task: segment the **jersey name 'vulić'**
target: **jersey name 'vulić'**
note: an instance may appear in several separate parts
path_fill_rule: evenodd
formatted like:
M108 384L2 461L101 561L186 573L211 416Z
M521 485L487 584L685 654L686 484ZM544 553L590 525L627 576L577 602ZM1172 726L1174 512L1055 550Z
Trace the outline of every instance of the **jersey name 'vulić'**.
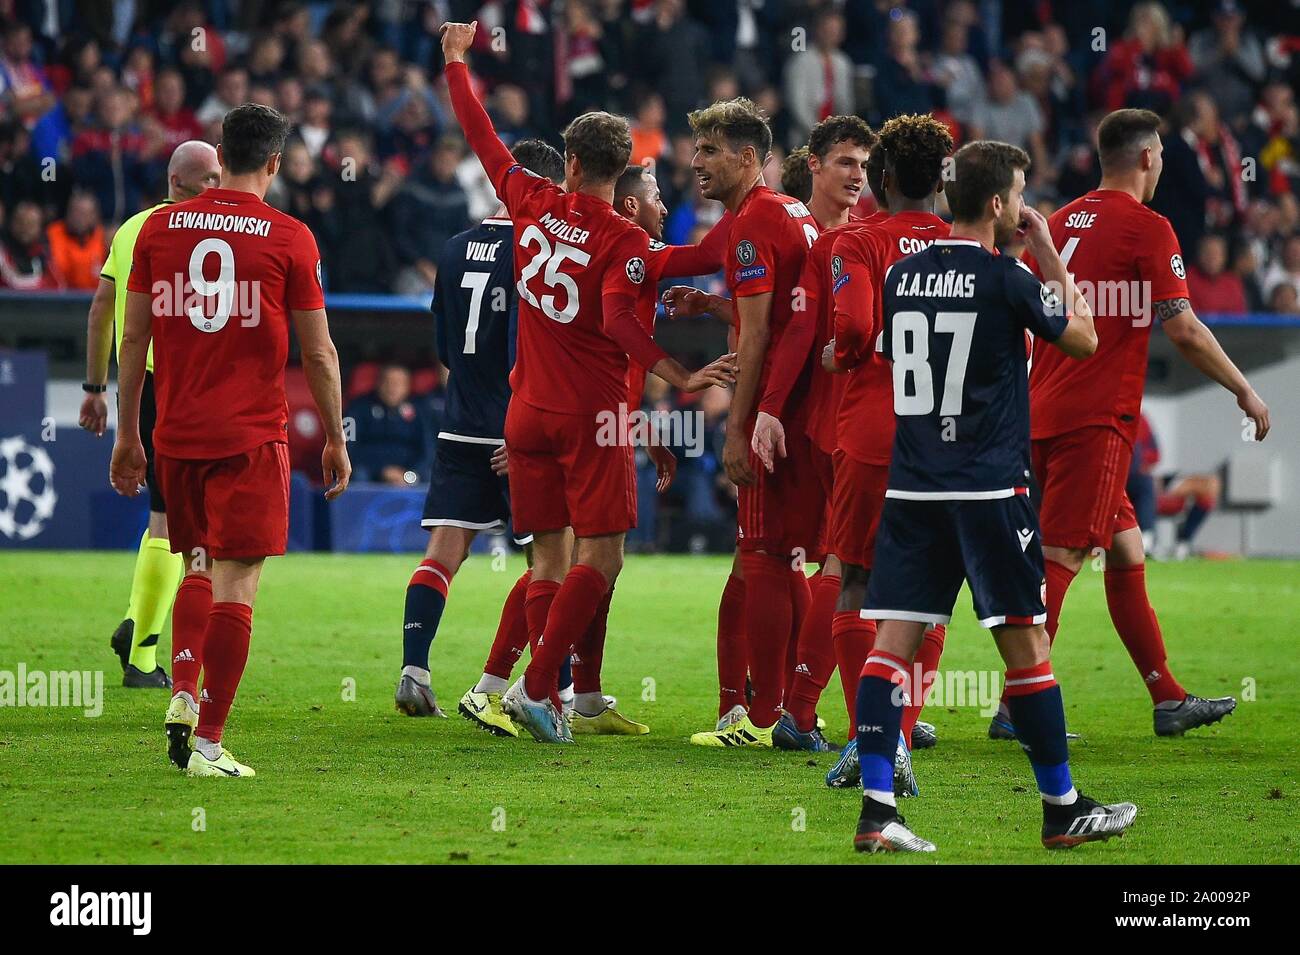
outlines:
M1022 493L1029 479L1029 411L1024 329L1051 342L1063 332L1068 320L1058 296L1014 258L993 254L971 239L937 239L929 249L895 262L886 275L884 286L884 356L892 362L896 430L887 497L926 500L992 499Z
M432 309L434 315L437 353L449 372L446 411L443 420L443 432L466 437L501 439L510 395L509 373L514 363L517 305L513 267L513 226L508 219L490 219L449 239L440 255Z

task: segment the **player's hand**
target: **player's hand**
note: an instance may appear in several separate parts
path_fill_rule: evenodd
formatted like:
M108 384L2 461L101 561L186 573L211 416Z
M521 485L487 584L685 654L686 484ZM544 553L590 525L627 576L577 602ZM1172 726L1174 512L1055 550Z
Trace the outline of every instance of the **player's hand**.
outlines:
M107 419L107 407L106 400L103 394L87 394L82 403L79 415L79 423L82 428L93 433L97 436L102 437L106 431Z
M723 456L724 469L729 480L738 486L749 486L755 483L756 477L749 463L749 448L745 443L742 430L737 426L733 433L730 429L724 443Z
M453 22L443 24L440 31L445 63L464 62L464 55L471 47L475 37L477 22L476 20L468 24Z
M331 501L340 496L348 487L352 472L352 468L345 443L327 442L321 455L323 483L327 486L324 499Z
M668 490L674 479L677 467L677 459L671 450L661 445L651 443L646 449L649 457L656 467L657 477L656 489L658 493L663 494Z
M508 475L508 455L505 444L501 444L492 454L490 460L490 466L493 473L499 476Z
M1247 417L1253 421L1255 429L1254 436L1254 441L1263 441L1270 429L1270 420L1268 407L1253 389L1238 398L1238 405Z
M765 412L760 411L757 416L751 442L751 448L763 464L768 473L773 473L776 457L785 458L787 454L784 427L779 419Z
M735 353L729 353L720 357L701 369L691 374L681 390L691 393L702 391L712 386L725 387L734 382L738 370L737 357Z
M702 290L687 286L673 286L664 292L662 298L667 316L671 319L694 317L710 313L714 309L716 297Z
M821 359L823 369L829 373L836 374L843 373L846 369L842 368L838 363L835 355L836 345L836 341L833 337L824 348L822 354Z
M1028 250L1038 259L1044 258L1043 253L1050 249L1051 254L1055 254L1055 250L1046 218L1039 212L1031 206L1025 205L1022 210L1022 220L1016 236L1023 240Z
M119 436L114 444L110 466L110 483L118 493L128 497L134 497L144 485L146 477L146 457L142 444L138 438L130 441L125 441Z

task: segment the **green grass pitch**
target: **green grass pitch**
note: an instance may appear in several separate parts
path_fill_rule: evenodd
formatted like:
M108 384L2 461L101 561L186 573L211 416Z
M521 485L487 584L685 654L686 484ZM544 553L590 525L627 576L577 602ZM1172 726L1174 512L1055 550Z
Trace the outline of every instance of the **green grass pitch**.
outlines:
M18 862L410 862L893 863L856 856L850 848L859 797L826 788L821 779L835 756L703 749L686 744L690 732L711 726L717 709L714 640L717 601L729 564L724 558L631 557L618 584L605 660L605 687L627 713L652 725L649 738L583 738L567 749L489 737L455 714L457 698L477 677L519 559L496 571L488 558L474 557L457 576L432 658L435 688L450 720L410 719L395 713L391 698L400 662L402 600L413 557L295 555L270 561L263 578L249 666L227 732L227 743L260 774L246 782L186 778L168 766L161 727L165 693L124 689L107 640L125 608L133 555L125 553L0 553L0 670L104 670L104 707L97 719L70 708L0 708L0 863ZM1224 723L1175 740L1153 737L1148 697L1108 621L1100 573L1085 570L1069 596L1055 659L1071 728L1084 736L1071 747L1076 781L1090 795L1137 802L1139 819L1125 839L1049 854L1038 843L1039 804L1020 748L986 739L987 718L975 706L929 708L941 743L915 757L922 795L902 807L913 827L940 847L926 862L1079 863L1256 863L1294 861L1300 836L1296 727L1300 721L1300 668L1295 645L1300 594L1296 563L1256 562L1152 564L1148 580L1179 678L1193 693L1247 697ZM1001 671L990 639L978 626L963 594L947 642L942 668ZM821 704L835 742L844 741L845 718L836 676ZM344 700L346 681L355 681L355 701Z

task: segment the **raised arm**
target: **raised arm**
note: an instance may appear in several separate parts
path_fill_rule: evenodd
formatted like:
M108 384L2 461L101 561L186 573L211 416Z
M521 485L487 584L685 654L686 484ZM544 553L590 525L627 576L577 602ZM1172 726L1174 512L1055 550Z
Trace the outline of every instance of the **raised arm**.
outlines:
M446 64L445 74L453 110L471 148L478 157L494 187L498 187L498 196L502 195L500 183L507 170L516 164L513 156L496 134L490 118L472 90L465 55L473 43L477 25L475 21L469 24L447 22L442 26L442 48Z

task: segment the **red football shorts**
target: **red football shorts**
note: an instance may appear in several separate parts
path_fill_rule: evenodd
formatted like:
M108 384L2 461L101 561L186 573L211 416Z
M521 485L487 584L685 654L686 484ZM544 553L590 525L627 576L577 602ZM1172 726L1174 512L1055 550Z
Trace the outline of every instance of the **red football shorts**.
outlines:
M190 558L201 547L209 559L254 559L286 553L288 535L290 471L287 442L268 442L241 454L213 460L171 458L159 452L156 456L156 472L164 495L171 550Z
M866 465L838 449L833 454L834 482L830 552L846 563L866 568L872 567L874 547L888 484L888 465Z
M1125 490L1130 468L1132 446L1120 432L1110 427L1102 425L1081 428L1067 433L1031 442L1032 465L1041 497L1039 510L1043 545L1076 549L1109 548L1115 533L1137 526L1136 516Z
M786 458L777 458L774 473L769 474L751 448L748 462L756 478L754 485L738 487L737 546L742 551L760 551L770 554L797 555L807 562L819 561L819 530L825 507L825 498L815 456L818 452L803 430L793 428L786 431ZM752 436L752 420L745 433Z
M636 485L633 452L625 434L616 431L618 425L600 420L597 414L564 414L542 410L516 397L509 404L505 429L513 523L516 534L549 532L571 527L576 537L592 537L624 532L636 526Z

